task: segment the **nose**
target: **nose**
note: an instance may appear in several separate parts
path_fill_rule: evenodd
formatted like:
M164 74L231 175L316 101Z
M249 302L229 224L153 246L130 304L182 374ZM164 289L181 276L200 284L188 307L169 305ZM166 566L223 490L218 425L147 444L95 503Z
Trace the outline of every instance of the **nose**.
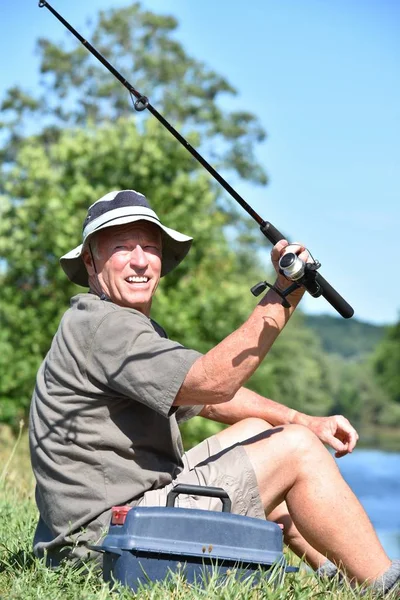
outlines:
M131 266L139 269L143 269L147 268L148 264L148 260L146 254L141 246L138 243L135 248L131 251L130 260L130 264Z

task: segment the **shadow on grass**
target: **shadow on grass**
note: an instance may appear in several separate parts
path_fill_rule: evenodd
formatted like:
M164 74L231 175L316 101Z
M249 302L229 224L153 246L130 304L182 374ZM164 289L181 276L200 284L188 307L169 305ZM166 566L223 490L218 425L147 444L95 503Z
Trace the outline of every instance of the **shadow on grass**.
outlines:
M6 556L2 556L0 559L0 573L11 570L14 572L16 571L25 570L31 569L37 560L36 556L32 552L28 552L24 549L14 552L9 551L6 547L2 546L6 551Z

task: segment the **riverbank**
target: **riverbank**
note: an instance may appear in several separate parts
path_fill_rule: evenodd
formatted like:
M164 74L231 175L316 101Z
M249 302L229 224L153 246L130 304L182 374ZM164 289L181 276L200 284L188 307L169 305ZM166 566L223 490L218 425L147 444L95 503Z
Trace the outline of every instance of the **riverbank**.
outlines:
M363 428L359 431L360 439L357 446L364 449L377 449L389 452L400 452L400 429L397 427L392 427L372 426L373 425Z

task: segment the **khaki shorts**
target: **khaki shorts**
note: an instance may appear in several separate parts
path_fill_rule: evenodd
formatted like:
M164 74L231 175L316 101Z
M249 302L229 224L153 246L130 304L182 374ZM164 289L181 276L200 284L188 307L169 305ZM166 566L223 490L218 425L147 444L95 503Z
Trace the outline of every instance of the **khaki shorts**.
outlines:
M232 503L232 512L236 514L265 519L265 515L259 492L255 473L244 448L239 443L223 451L216 436L212 436L196 446L183 455L184 468L172 483L164 488L149 491L134 505L139 506L165 506L168 493L174 485L181 483L206 486L213 486L223 488L228 494ZM182 508L191 508L218 511L222 511L222 504L219 498L180 494L176 497L175 506Z

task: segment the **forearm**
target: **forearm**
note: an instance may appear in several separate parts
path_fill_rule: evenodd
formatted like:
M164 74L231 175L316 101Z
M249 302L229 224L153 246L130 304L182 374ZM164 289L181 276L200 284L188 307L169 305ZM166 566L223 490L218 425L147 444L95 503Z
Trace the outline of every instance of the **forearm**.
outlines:
M291 308L282 307L281 298L271 289L257 306L245 323L207 353L196 361L188 373L176 398L175 404L212 404L230 401L258 367L270 349L275 340L286 324L302 296L303 291L299 291L290 297Z
M307 416L293 409L258 394L245 388L241 388L229 402L207 405L203 407L200 416L222 423L230 425L240 421L246 418L259 418L264 420L274 426L301 422L306 423Z

